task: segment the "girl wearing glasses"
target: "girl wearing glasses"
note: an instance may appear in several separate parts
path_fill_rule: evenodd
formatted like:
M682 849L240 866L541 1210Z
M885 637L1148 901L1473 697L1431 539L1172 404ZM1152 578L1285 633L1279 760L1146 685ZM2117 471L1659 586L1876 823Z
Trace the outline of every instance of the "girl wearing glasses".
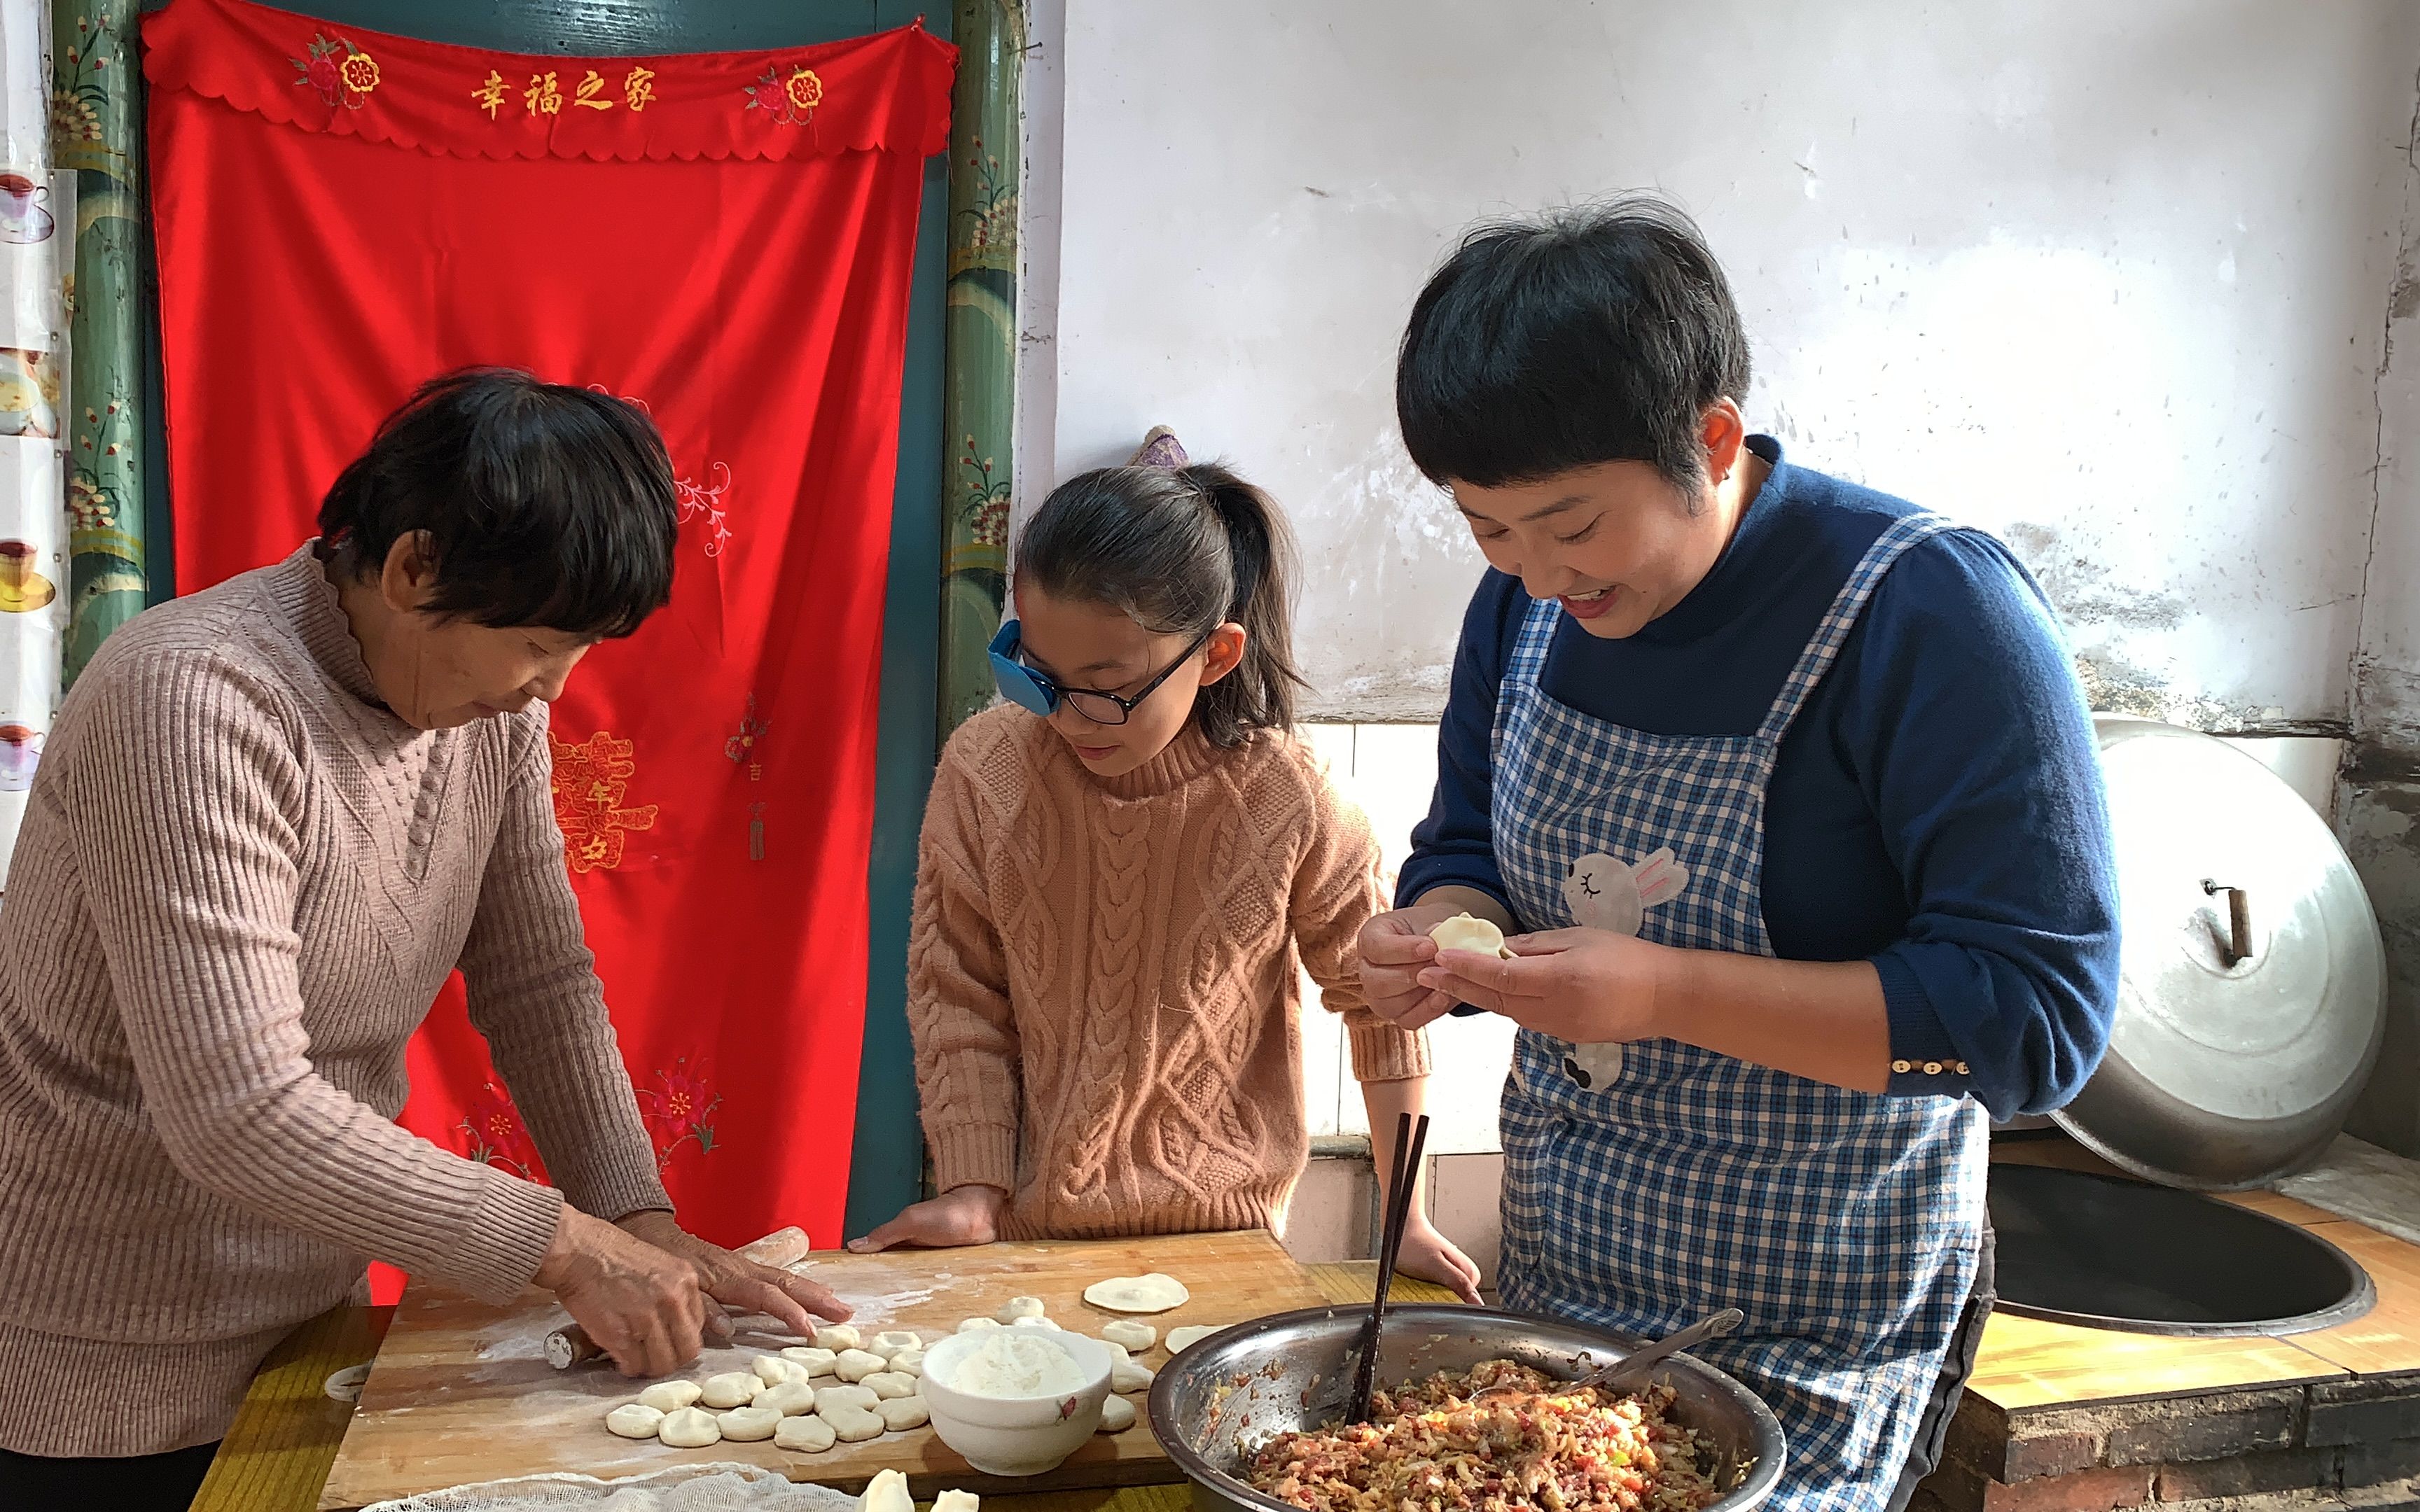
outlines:
M1016 553L1016 612L992 647L1004 704L970 719L948 743L923 825L910 949L909 1002L924 1126L940 1196L908 1208L853 1249L1279 1227L1307 1160L1296 960L1345 1020L1383 1170L1399 1112L1420 1110L1428 1064L1424 1037L1373 1017L1359 994L1356 938L1383 907L1377 848L1363 817L1338 795L1291 729L1298 677L1290 650L1291 538L1272 500L1221 467L1183 465L1100 469L1063 485L1023 530ZM1401 1269L1477 1300L1477 1269L1421 1216L1405 1234Z

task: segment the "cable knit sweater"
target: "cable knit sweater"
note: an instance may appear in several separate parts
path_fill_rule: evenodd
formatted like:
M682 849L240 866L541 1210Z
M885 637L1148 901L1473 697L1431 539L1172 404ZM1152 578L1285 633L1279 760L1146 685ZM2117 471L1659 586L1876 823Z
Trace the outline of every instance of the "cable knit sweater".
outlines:
M1425 1039L1378 1021L1360 1002L1356 958L1357 933L1383 906L1377 851L1363 816L1339 797L1300 743L1268 733L1224 751L1189 730L1151 764L1119 779L1096 780L1043 720L1006 705L970 719L948 743L926 811L911 933L908 1001L925 1130L940 1188L986 1183L1010 1193L1004 1238L1097 1237L1279 1227L1307 1158L1297 962L1348 1023L1355 1072L1364 1082L1426 1075Z
M220 1437L262 1355L295 1325L354 1293L371 1257L497 1301L518 1294L536 1271L566 1199L603 1218L668 1206L585 948L551 800L545 706L434 734L410 728L381 707L332 587L307 547L286 561L145 613L112 638L67 699L34 783L0 921L0 1447L50 1456L118 1456L167 1450ZM442 1151L399 1128L407 1041L458 963L473 1016L535 1137L561 1194Z

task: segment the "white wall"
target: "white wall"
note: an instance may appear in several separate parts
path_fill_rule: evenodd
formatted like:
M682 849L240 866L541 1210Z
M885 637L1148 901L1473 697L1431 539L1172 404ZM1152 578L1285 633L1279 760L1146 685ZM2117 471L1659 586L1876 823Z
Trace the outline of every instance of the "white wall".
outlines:
M1391 422L1392 345L1421 278L1471 219L1638 186L1661 186L1699 216L1733 277L1759 358L1750 420L1783 436L1797 457L2000 531L2033 564L2070 622L2104 704L2223 729L2343 728L2381 453L2378 381L2420 45L2420 7L2373 0L2312 7L2239 0L1803 6L1581 4L1574 0L1035 0L1030 111L1021 492L1126 454L1150 424L1174 424L1197 455L1225 455L1287 501L1312 565L1300 630L1323 717L1433 718L1477 555L1442 498L1409 469Z

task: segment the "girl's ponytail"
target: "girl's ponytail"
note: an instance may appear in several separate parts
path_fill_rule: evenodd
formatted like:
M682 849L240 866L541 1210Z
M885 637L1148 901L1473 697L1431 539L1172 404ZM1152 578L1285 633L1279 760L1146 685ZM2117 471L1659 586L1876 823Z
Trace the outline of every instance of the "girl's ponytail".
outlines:
M1230 675L1199 691L1193 716L1207 739L1223 748L1240 746L1257 730L1292 731L1296 690L1307 687L1295 663L1290 638L1295 548L1281 512L1267 495L1216 463L1172 467L1133 466L1099 470L1074 477L1055 490L1020 532L1016 560L1016 578L1057 598L1109 604L1156 634L1195 637L1231 621L1246 630L1244 660Z
M1247 634L1243 661L1228 677L1202 690L1196 708L1205 733L1217 745L1233 745L1250 729L1293 730L1295 690L1309 687L1295 663L1291 641L1294 568L1292 539L1281 514L1269 495L1216 464L1192 464L1177 470L1178 475L1203 494L1218 518L1226 537L1233 587L1224 618L1241 625Z

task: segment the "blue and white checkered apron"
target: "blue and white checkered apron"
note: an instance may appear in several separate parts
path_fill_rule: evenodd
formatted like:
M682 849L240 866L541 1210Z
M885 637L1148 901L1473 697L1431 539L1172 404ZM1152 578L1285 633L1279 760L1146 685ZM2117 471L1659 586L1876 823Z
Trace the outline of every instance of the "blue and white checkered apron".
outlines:
M1585 1088L1565 1067L1573 1044L1523 1030L1501 1107L1506 1172L1501 1292L1508 1305L1643 1335L1661 1335L1727 1304L1746 1314L1740 1333L1692 1352L1738 1378L1776 1411L1790 1443L1790 1468L1773 1504L1789 1512L1876 1512L1891 1496L1973 1283L1983 1236L1987 1123L1972 1101L1854 1093L1665 1039L1630 1043L1610 1081ZM1952 527L1937 517L1909 516L1887 528L1851 574L1753 735L1664 737L1583 715L1543 694L1538 676L1561 609L1550 600L1529 609L1501 689L1494 735L1494 850L1517 916L1532 930L1575 923L1562 891L1567 866L1591 852L1634 864L1667 846L1689 873L1684 891L1645 913L1641 937L1674 947L1772 955L1760 898L1765 796L1780 741L1895 559L1915 543Z

